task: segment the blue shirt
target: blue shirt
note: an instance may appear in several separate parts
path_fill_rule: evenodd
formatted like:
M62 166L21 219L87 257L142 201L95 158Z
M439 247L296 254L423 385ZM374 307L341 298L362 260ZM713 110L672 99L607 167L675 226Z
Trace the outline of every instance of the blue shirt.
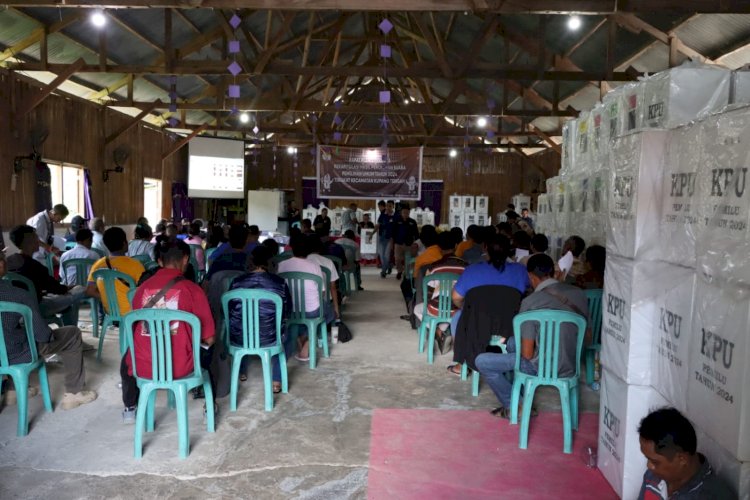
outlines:
M379 225L378 236L387 240L391 239L392 235L392 223L394 218L393 214L389 215L386 211L382 211L377 220L377 224Z
M517 289L523 295L531 286L526 267L518 263L506 263L502 271L497 269L489 263L485 262L480 262L467 267L458 280L455 285L454 290L465 298L469 290L476 287L487 285L499 285L508 286Z
M220 271L234 270L247 272L250 255L244 252L237 252L231 251L220 256L213 261L205 278L209 281L214 274Z
M222 242L211 255L209 261L213 262L220 256L232 250L232 248L229 242ZM248 255L250 255L252 251L259 244L256 242L252 242L247 244L243 251Z

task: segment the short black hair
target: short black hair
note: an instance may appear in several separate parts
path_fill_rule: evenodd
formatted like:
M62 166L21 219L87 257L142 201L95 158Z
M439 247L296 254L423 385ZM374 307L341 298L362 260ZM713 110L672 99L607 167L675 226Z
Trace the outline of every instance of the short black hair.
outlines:
M455 235L450 231L445 231L438 234L436 240L437 244L441 250L454 250L456 245Z
M279 251L279 245L277 241L272 238L267 238L260 244L263 246L267 248L268 248L271 253L272 256L278 255Z
M470 224L466 230L466 236L471 239L475 241L476 241L477 234L479 231L480 227L474 224Z
M57 204L52 207L52 211L59 215L64 219L65 218L69 215L69 211L67 207L65 205L61 204Z
M91 230L84 228L85 229L80 229L76 232L75 237L75 241L79 243L92 239L93 239L93 233Z
M525 231L516 231L513 235L513 244L516 246L514 247L528 250L530 247L531 238L529 236Z
M533 274L540 278L554 277L555 269L555 264L551 257L545 254L535 254L530 257L527 263L527 271L531 274Z
M159 256L156 258L161 260L163 265L180 263L184 257L190 255L190 248L184 241L177 239L172 239L165 237L160 237L155 250L155 254Z
M136 239L151 239L152 235L149 227L144 225L139 224L135 227L134 231L134 235Z
M312 221L308 218L301 220L301 227L311 228L312 226Z
M163 223L160 222L156 224L155 228L155 232L156 232L160 234L165 232L166 230L166 225Z
M270 261L273 256L270 249L264 245L258 245L251 252L253 264L257 267L267 267Z
M585 241L579 236L574 235L568 238L567 242L571 242L572 244L571 252L575 257L579 257L584 251L586 247Z
M520 219L520 215L516 212L513 210L508 210L505 215L508 221Z
M256 225L250 225L248 228L249 234L255 236L256 236L260 235L260 231L258 226Z
M103 241L107 249L111 252L118 252L122 250L127 243L127 235L123 229L115 226L107 229L103 234Z
M638 430L640 438L654 442L656 453L665 456L671 460L676 453L683 452L693 455L697 452L697 439L695 431L689 420L673 407L665 407L651 412L641 420Z
M247 226L243 224L233 224L230 228L228 237L230 245L233 249L244 249L247 244L247 241L249 232Z
M386 202L382 200L380 200L377 205L380 206L386 206Z
M605 247L598 245L592 245L586 249L585 254L586 258L586 262L590 265L592 269L597 271L603 274L605 270L606 264L606 251Z
M462 242L464 238L464 234L462 229L459 227L454 227L450 229L450 233L453 235L455 243L458 244Z
M507 235L511 235L512 233L512 226L507 222L501 222L496 225L497 231L499 234L507 233Z
M420 239L425 248L436 244L437 240L437 233L436 228L432 225L427 224L422 226L420 234Z
M530 245L536 252L543 253L547 251L549 247L549 243L548 239L545 234L540 233L536 233L531 239Z
M299 235L295 235L290 238L290 244L292 251L294 257L305 258L309 255L309 246L307 237L301 234Z
M18 225L12 228L9 234L10 239L13 244L20 249L27 234L35 234L35 229L31 226L23 224L22 225Z
M320 236L317 232L312 234L307 235L308 253L323 253L323 244L322 240Z
M188 232L191 236L199 236L201 232L201 224L197 222L192 222L189 227Z
M356 236L353 230L350 229L344 232L344 237L354 240Z

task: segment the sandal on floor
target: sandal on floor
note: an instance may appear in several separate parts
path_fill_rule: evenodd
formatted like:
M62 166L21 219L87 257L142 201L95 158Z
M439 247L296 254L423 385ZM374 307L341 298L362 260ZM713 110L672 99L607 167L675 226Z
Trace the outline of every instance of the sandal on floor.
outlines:
M490 414L496 417L510 420L510 413L511 415L510 409L503 407L499 407L490 411ZM536 407L532 407L531 413L531 417L535 417L538 416L538 411ZM519 409L519 418L521 414L521 409Z
M248 380L248 379L247 375L243 373L244 374L240 374L239 379L242 382L244 382Z
M280 384L277 387L274 383L273 389L273 393L276 394L278 394L282 392L282 388Z
M452 364L454 365L450 365L446 368L448 372L460 377L461 375L461 366L458 364ZM468 373L470 373L470 370L467 370Z

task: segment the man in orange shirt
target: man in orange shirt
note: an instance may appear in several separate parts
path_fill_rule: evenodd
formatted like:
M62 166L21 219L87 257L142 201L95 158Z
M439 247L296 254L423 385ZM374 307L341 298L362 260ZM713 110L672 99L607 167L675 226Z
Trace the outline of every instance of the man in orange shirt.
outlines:
M479 226L471 224L466 231L466 240L459 243L456 249L455 254L457 257L462 258L464 252L472 248L475 244L476 234L479 229Z
M416 257L413 275L415 280L420 276L420 269L425 266L427 266L443 258L442 252L437 242L437 233L433 230L427 229L430 228L434 229L434 227L428 225L422 226L422 231L420 235L420 239L426 250L423 253Z

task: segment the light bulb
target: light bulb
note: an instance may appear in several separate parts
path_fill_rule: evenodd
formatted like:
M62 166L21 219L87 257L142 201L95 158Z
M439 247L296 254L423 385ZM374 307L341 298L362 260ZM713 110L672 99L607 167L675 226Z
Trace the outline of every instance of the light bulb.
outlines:
M296 148L292 146L288 146L287 151L288 154L291 155L295 154L297 151L297 149Z
M247 113L241 113L239 117L241 123L248 123L250 119L249 114Z
M481 128L482 128L486 127L487 123L487 119L484 117L479 117L477 120L477 126Z
M578 16L571 16L568 21L568 27L571 31L575 31L579 29L581 27L582 23L581 18Z
M449 151L449 155L452 159L453 158L457 157L458 153L457 153L456 149L452 149Z
M101 28L105 26L107 21L106 17L103 11L99 9L95 9L91 14L90 19L93 25L98 28Z

